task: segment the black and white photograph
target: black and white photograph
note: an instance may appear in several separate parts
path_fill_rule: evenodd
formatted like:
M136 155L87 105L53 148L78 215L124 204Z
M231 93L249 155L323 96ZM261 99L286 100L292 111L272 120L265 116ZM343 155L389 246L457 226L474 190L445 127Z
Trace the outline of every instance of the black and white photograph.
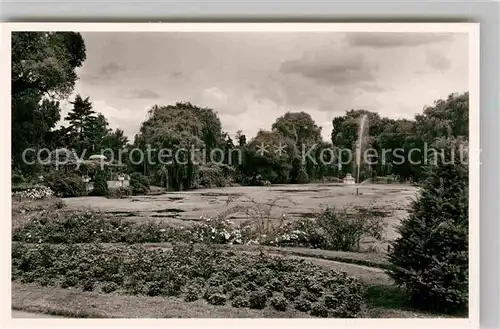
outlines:
M10 89L11 151L11 318L67 319L82 318L162 319L187 318L427 319L477 321L479 252L478 165L479 152L478 25L473 23L327 24L243 24L142 24L135 31L133 24L59 24L12 25L7 42L10 49L10 81L2 89L6 98Z

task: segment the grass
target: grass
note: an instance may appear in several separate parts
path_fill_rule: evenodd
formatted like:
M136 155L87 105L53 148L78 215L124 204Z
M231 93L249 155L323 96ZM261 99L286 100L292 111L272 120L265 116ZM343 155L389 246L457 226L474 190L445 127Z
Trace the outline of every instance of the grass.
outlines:
M54 211L65 208L65 204L63 200L54 196L49 198L40 200L12 200L12 227L14 228L19 227L25 224L32 216L36 216L39 212L44 211Z
M73 289L64 289L56 287L43 287L33 284L24 284L12 282L12 309L22 311L77 318L259 318L263 317L272 318L311 318L308 314L290 309L285 312L279 312L269 308L258 310L243 308L238 309L228 306L213 306L202 300L187 303L178 298L174 298L120 295L115 293L106 294L95 292L84 292ZM444 317L435 314L411 310L401 292L396 289L384 285L367 287L365 291L365 296L368 306L361 315L366 318L427 318Z
M17 310L71 317L125 318L259 318L263 317L274 318L309 318L308 314L291 309L285 312L275 311L269 308L262 310L256 310L245 308L234 308L230 306L213 306L202 300L186 303L182 299L174 298L120 295L115 293L105 294L94 292L84 292L73 289L65 289L54 287L43 287L33 284L23 284L12 282L12 308Z
M468 314L462 313L451 315L447 315L431 312L417 311L412 307L408 298L404 291L400 288L393 285L366 285L364 291L364 297L367 307L364 311L364 317L379 318L401 317L410 318L466 318Z

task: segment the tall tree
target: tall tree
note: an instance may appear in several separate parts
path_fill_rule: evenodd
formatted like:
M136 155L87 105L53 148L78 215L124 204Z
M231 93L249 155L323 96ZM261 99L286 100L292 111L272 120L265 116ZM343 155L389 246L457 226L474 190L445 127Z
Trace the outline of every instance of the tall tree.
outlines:
M71 142L70 147L74 148L78 153L79 156L89 144L89 135L94 123L96 113L92 108L92 104L87 96L84 100L79 93L71 103L73 107L64 119L69 122L69 131ZM87 152L91 151L87 149Z
M277 131L286 138L293 139L296 143L297 147L301 148L303 144L308 145L321 142L321 127L317 126L313 119L308 113L302 112L287 112L286 114L278 118L272 126L272 129Z
M107 133L102 139L100 146L101 152L104 152L104 150L107 150L104 155L109 155L110 150L112 152L113 160L118 161L122 163L127 163L127 158L122 156L120 159L120 151L125 149L128 143L128 138L124 134L123 130L119 129L113 130L115 131L109 130Z
M96 117L91 117L88 132L89 143L88 147L92 149L94 153L98 151L103 148L104 139L108 134L112 132L108 127L109 125L108 121L102 113L98 113Z
M12 36L11 86L12 114L12 156L13 166L25 171L34 170L22 161L22 155L25 149L30 147L39 148L45 145L50 147L54 142L51 132L60 118L60 112L58 99L65 99L72 91L77 78L75 68L80 67L86 58L84 41L80 33L68 32L14 32Z
M151 108L148 119L142 123L139 134L135 138L135 146L147 152L147 146L157 150L164 149L170 150L171 154L160 154L150 151L155 163L141 163L142 170L153 177L156 182L171 189L180 190L191 187L196 184L196 173L198 160L192 158L197 155L191 155L191 149L206 150L208 156L215 147L224 148L225 143L220 122L215 112L211 109L198 107L189 103L176 103L175 105L161 106L156 105ZM162 163L158 160L161 155Z

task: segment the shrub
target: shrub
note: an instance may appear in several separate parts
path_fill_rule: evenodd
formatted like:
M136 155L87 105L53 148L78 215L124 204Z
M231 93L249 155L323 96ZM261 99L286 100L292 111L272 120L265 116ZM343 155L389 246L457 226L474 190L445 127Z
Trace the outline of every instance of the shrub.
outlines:
M150 189L150 183L148 178L141 173L137 172L135 172L130 175L130 186L134 195L146 194Z
M102 288L101 288L104 293L110 293L117 290L118 289L118 285L116 283L112 282L107 282L103 284Z
M328 310L323 304L319 303L314 303L311 307L311 314L312 316L323 317L328 317Z
M246 279L245 272L263 272L272 279L279 278L299 291L312 281L322 286L325 295L331 295L339 301L338 305L330 309L331 314L343 314L348 311L353 317L359 313L359 302L362 291L358 281L341 272L328 271L321 267L302 261L269 256L265 254L255 255L241 254L208 247L196 248L192 245L186 246L175 246L171 250L153 249L141 246L113 246L98 244L47 244L37 245L13 242L12 247L12 278L24 282L37 282L43 278L49 277L67 287L71 286L90 287L90 280L106 294L117 290L121 293L136 294L146 294L154 296L181 296L188 301L194 301L205 287L204 299L214 305L222 305L227 303L228 297L234 307L250 307L256 309L266 308L268 298L273 308L281 310L289 304L281 294L272 295L273 291L260 288L247 293L241 288L236 288L227 294L223 294L224 282L228 276L228 267L237 269L234 281L242 281ZM311 302L302 296L295 307L307 313L310 309ZM170 264L167 268L160 264Z
M283 282L279 279L277 278L273 278L269 283L270 288L275 291L279 292L283 291L284 285L283 287Z
M12 185L22 184L26 182L26 180L22 174L19 174L13 173L11 177L11 181Z
M285 297L281 296L275 296L270 299L270 303L273 308L279 311L286 311L286 309L288 305L287 299Z
M106 171L102 170L98 170L95 174L93 180L93 189L91 193L91 195L98 196L107 196L108 194L107 175Z
M150 283L149 282L147 293L148 296L157 296L161 294L162 292L162 286L161 282L155 281Z
M223 294L223 292L222 287L218 286L210 286L210 285L205 289L204 296L203 294L204 299L208 301L211 296L217 294Z
M61 283L61 287L65 288L68 287L73 287L77 285L78 284L78 280L77 276L73 275L70 274L70 275L65 276L64 280Z
M168 296L172 296L176 297L181 295L182 291L182 285L181 283L177 281L178 282L168 282L165 287L165 295Z
M305 184L309 182L309 177L307 172L305 168L303 167L301 167L298 171L296 179L298 185L299 184Z
M301 298L297 300L295 304L295 309L296 309L303 312L307 312L311 309L312 303L308 300L304 298Z
M208 303L214 305L224 305L226 302L226 296L223 294L216 293L211 295L207 298Z
M247 307L249 306L249 302L247 296L245 295L238 295L240 296L236 296L232 301L231 305L236 308L242 308Z
M41 286L49 286L53 284L53 280L51 278L45 277L43 277L38 281Z
M239 296L245 296L245 298L247 294L245 290L241 288L236 288L228 293L229 295L229 299L234 299Z
M93 291L95 286L95 281L90 279L84 281L82 286L84 291Z
M235 288L234 284L232 282L228 282L223 285L223 291L226 295L229 292L233 291Z
M255 291L250 292L249 297L249 307L253 309L262 309L266 307L267 297L268 299L267 291L264 289L258 289Z
M347 208L342 212L338 212L333 208L327 208L320 213L316 219L316 227L320 230L315 233L323 235L322 239L325 244L324 249L346 251L359 251L361 239L365 237L372 237L376 239L380 239L384 230L384 224L380 217L367 214L363 212L349 213Z
M331 309L336 309L340 303L340 302L336 296L332 295L326 295L324 298L324 304L326 308Z
M439 150L443 150L444 157L431 158L426 169L426 177L422 183L419 197L413 205L411 215L403 221L399 229L400 237L393 244L389 257L391 262L396 267L388 272L396 283L406 288L411 298L413 305L421 308L447 312L453 312L467 309L468 302L468 166L458 155L460 151L460 141L448 140L439 140L435 146ZM453 151L454 157L450 161Z
M225 165L216 165L210 164L208 165L204 165L199 168L197 181L199 186L207 188L216 187L223 187L227 186L229 182L228 175L228 169L233 169Z
M308 291L303 294L303 298L312 302L315 302L319 300L318 296L314 294L309 291Z
M300 287L286 287L288 288L284 288L283 293L286 298L291 301L295 300L300 294L301 292Z
M188 302L190 302L198 300L200 296L201 287L199 285L195 284L191 284L185 288L185 295L184 300Z
M49 198L53 196L54 192L48 187L41 185L34 185L34 186L27 188L27 189L15 191L12 195L14 200L15 199L16 199L20 201L27 200L40 200Z
M245 284L245 289L247 292L251 292L257 290L258 288L257 284L255 282L251 281L249 282L247 282L246 286Z
M75 197L82 196L86 195L87 191L85 183L79 175L75 173L65 173L56 170L45 176L45 183L58 197Z

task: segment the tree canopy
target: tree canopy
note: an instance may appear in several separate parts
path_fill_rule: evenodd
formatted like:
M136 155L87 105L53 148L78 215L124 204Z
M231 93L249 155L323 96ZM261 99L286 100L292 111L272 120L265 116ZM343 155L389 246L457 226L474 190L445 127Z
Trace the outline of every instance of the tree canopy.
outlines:
M12 159L14 168L30 171L22 160L23 151L28 148L53 147L57 136L51 132L60 118L59 100L67 98L72 91L77 79L75 69L81 66L86 57L86 50L84 41L80 33L68 32L14 32L12 36L11 86L12 114Z

